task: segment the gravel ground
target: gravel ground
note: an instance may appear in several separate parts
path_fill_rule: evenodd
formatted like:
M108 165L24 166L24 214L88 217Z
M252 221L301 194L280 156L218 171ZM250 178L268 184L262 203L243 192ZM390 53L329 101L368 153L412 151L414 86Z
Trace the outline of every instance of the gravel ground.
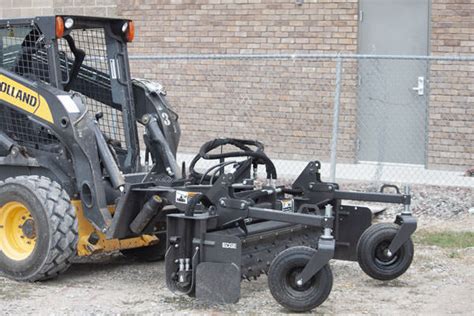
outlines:
M174 313L178 311L184 313L214 314L221 313L261 313L272 314L286 312L273 299L268 290L266 276L255 281L242 283L242 299L235 305L211 306L184 296L176 296L167 290L164 279L164 266L162 262L146 264L129 260L117 254L78 261L70 270L58 279L41 283L19 283L0 277L0 314L115 314L119 313L136 314ZM474 308L474 248L458 250L453 257L453 250L416 244L414 261L411 268L397 280L386 282L373 280L364 274L355 262L332 261L331 265L335 278L332 292L328 300L314 312L324 314L447 314L451 313L471 315ZM472 189L449 189L449 195L445 189L423 187L421 191L414 188L414 210L420 221L420 227L425 230L461 230L474 231L474 215L468 213L468 209L474 207ZM389 217L395 209L389 209L384 217Z

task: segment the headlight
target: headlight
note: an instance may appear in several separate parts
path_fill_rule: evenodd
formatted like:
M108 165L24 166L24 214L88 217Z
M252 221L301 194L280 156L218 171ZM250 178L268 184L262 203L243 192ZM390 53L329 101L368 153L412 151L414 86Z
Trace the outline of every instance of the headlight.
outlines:
M66 29L70 29L72 28L74 24L74 20L72 18L68 18L66 19L64 24Z

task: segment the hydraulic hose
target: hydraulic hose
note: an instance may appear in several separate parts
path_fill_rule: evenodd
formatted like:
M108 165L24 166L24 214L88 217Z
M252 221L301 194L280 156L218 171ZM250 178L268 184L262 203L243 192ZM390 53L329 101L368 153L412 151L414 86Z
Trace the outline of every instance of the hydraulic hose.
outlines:
M228 158L233 157L250 157L255 158L254 164L264 164L266 167L267 179L277 179L277 174L276 169L273 163L263 151L264 149L263 144L257 141L228 138L220 138L208 142L202 145L198 154L195 156L190 165L190 173L196 178L202 178L205 180L209 181L210 177L199 173L195 171L195 165L200 159L211 160ZM213 154L209 154L209 152L216 148L225 145L232 145L240 149L241 151L223 153ZM253 146L257 148L253 151L249 146Z

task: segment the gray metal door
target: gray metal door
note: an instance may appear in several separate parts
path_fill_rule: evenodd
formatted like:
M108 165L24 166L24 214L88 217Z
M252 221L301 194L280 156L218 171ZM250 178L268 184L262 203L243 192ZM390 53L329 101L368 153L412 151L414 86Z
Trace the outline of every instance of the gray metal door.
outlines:
M416 164L425 164L427 96L427 76L428 64L426 60L372 59L359 60L358 67L359 80L358 95L358 161L371 161ZM359 53L381 55L428 55L430 0L360 0Z

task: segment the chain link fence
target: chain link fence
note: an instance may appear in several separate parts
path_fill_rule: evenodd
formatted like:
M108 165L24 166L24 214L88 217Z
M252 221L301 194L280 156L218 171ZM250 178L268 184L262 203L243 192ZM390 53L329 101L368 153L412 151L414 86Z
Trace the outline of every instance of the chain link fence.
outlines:
M474 56L457 57L342 55L196 55L174 56L131 56L133 76L157 81L165 86L171 103L178 114L183 132L179 159L189 162L202 143L217 137L235 137L261 140L265 145L267 154L275 160L280 176L285 179L294 179L310 160L321 160L323 179L340 182L362 182L378 185L384 183L453 186L474 188L474 148Z

